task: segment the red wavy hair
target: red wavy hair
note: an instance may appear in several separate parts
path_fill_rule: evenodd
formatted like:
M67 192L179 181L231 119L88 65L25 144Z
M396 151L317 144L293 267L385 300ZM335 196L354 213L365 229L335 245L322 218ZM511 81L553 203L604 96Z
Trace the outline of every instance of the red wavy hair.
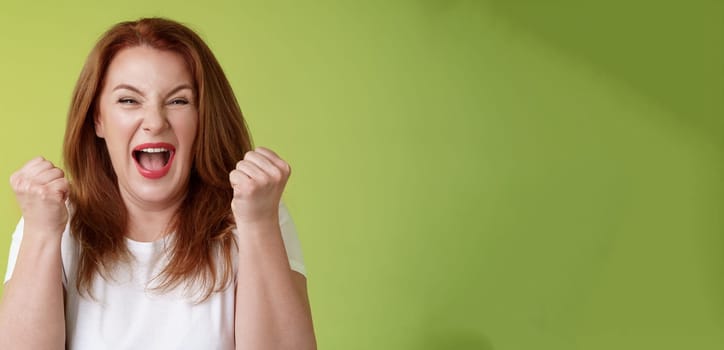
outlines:
M99 97L107 69L113 58L123 49L143 45L180 54L185 60L192 76L197 94L198 126L193 150L192 167L187 193L168 229L174 234L168 249L168 263L159 275L157 288L166 291L182 285L200 287L202 300L228 286L233 276L232 252L236 243L232 233L233 223L230 206L233 195L227 175L252 147L252 141L233 91L218 62L209 48L195 32L180 23L163 18L145 18L116 24L102 36L90 53L81 72L74 91L67 121L63 152L65 167L71 183L70 198L73 213L70 223L71 234L77 241L80 249L76 286L81 293L90 294L92 282L96 274L108 279L118 263L127 263L131 256L125 243L125 235L128 223L128 214L117 185L117 180L104 140L96 136L94 123Z

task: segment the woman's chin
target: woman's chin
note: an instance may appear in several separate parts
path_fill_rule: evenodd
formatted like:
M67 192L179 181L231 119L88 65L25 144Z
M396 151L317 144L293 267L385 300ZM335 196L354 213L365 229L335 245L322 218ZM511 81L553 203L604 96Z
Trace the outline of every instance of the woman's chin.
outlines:
M149 183L145 181L141 183L131 184L126 188L127 195L125 200L131 200L145 206L164 207L175 206L181 200L186 189L186 185L177 181L171 181L173 179L168 179L169 181L163 181L163 179L159 179Z

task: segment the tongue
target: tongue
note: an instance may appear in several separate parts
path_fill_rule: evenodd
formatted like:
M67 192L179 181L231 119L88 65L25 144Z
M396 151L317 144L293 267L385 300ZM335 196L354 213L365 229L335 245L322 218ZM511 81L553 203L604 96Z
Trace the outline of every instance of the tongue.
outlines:
M148 170L157 170L162 168L166 165L165 154L163 153L152 153L140 152L138 158L140 165L144 168Z

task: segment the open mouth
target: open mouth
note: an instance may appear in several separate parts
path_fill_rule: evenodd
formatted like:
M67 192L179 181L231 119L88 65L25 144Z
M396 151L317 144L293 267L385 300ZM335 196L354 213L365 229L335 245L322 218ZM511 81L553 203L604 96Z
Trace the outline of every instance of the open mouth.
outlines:
M136 163L136 166L141 175L147 178L156 179L165 176L170 169L175 153L175 148L173 145L165 143L155 143L153 144L143 144L134 148L132 155Z

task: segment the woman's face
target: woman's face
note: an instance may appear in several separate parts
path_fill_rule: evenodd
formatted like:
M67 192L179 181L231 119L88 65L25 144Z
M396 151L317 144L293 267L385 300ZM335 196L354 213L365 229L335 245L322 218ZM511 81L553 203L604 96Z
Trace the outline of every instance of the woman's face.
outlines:
M121 50L112 60L107 70L99 101L99 107L95 122L96 135L105 140L118 181L119 188L126 205L135 205L144 210L161 210L179 204L186 192L192 163L192 147L197 130L198 116L193 80L184 59L179 54L169 51L161 51L144 45Z

